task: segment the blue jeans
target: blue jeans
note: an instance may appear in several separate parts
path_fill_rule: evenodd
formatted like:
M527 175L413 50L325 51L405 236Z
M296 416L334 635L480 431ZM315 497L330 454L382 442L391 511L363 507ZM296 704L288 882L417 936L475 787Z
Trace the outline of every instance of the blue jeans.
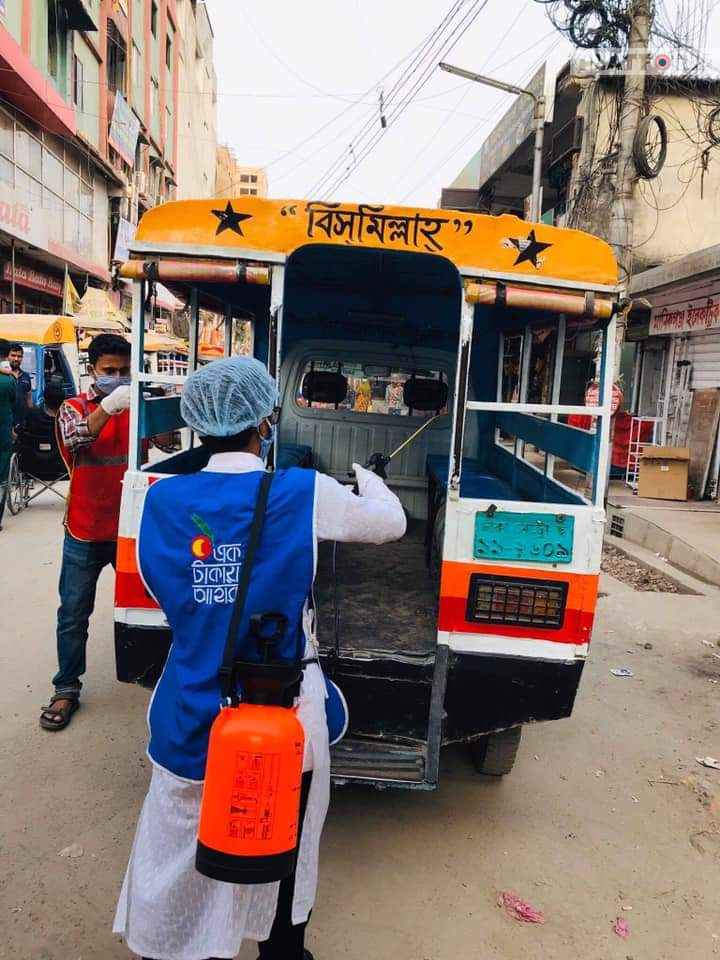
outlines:
M76 539L66 532L64 540L61 571L59 583L60 604L57 621L57 648L59 669L53 680L56 693L79 692L82 686L80 679L86 669L86 649L89 620L94 608L97 581L103 568L109 564L115 565L116 541L87 542Z

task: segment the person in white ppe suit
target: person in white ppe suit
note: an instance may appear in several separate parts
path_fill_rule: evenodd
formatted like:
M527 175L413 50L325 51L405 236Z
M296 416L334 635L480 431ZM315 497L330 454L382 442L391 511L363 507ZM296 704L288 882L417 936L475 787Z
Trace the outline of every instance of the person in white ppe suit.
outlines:
M233 605L233 589L198 587L199 567L243 555L267 454L274 440L278 415L276 385L261 362L248 358L232 358L211 363L189 376L181 397L181 414L211 453L207 468L195 474L165 478L148 488L138 539L138 565L147 589L161 604L173 633L173 644L148 712L152 779L140 816L114 924L132 951L149 960L227 960L236 956L244 939L258 940L259 960L313 960L305 947L305 930L316 894L320 839L329 801L330 763L326 698L328 689L317 660L311 596L319 540L382 544L404 536L407 521L399 500L377 475L354 463L357 492L316 471L298 468L276 471L265 511L261 542L252 569L249 602L265 593L289 620L287 643L304 647L304 672L297 713L305 732L300 838L294 874L278 884L238 885L211 879L195 870L198 822L210 726L220 710L219 670ZM242 560L235 566L235 584Z

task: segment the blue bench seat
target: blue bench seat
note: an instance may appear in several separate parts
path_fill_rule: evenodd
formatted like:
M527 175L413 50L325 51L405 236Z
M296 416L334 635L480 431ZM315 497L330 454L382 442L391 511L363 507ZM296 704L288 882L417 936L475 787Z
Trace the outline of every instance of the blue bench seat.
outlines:
M309 445L288 443L281 441L279 447L278 468L285 469L295 466L312 466L312 449Z
M511 487L505 482L482 469L480 461L469 458L463 458L462 465L460 495L467 498L480 499L507 500L515 499ZM432 454L427 456L427 472L438 488L447 493L449 466L449 457L441 455Z

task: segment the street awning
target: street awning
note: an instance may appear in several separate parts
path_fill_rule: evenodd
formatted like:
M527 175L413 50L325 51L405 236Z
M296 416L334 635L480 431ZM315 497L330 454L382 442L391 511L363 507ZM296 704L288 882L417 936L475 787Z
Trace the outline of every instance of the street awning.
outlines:
M149 331L145 333L143 345L145 352L188 353L188 345L186 341L169 335L162 335Z
M80 307L74 317L74 323L76 327L86 330L124 333L127 328L124 314L113 303L106 291L97 288L89 287L81 298Z

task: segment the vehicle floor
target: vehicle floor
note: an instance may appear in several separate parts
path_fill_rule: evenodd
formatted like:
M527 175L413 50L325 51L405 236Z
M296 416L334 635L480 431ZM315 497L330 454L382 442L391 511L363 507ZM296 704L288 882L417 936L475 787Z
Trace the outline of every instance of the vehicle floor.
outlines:
M333 587L333 542L319 544L318 568L315 591L320 649L326 651L335 647L335 598L337 598L338 616L339 654L349 656L365 651L418 655L433 655L436 644L437 616L436 587L425 563L424 521L410 521L406 535L401 541L380 545L338 543L335 548L336 588Z

